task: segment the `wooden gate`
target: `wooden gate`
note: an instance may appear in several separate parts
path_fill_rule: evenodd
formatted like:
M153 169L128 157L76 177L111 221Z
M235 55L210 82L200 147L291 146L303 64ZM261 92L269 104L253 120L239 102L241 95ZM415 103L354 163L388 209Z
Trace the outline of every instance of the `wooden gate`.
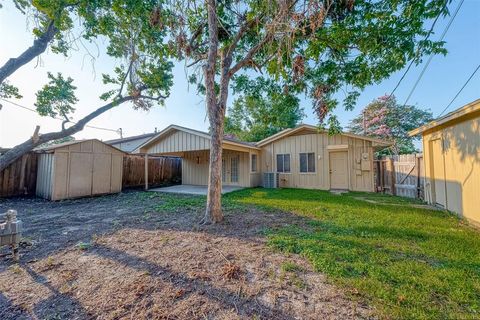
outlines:
M424 177L423 158L422 154L406 154L408 155L403 155L383 157L382 159L374 160L375 178L375 188L376 192L381 192L406 197L423 199L424 181Z

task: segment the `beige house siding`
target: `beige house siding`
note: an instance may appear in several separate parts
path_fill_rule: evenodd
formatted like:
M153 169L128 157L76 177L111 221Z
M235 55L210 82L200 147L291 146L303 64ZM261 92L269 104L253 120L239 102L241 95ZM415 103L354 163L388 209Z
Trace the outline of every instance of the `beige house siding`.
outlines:
M210 140L195 134L190 133L182 131L174 131L168 135L168 136L154 144L146 148L142 148L141 151L143 153L153 153L157 154L162 153L170 153L191 151L198 150L208 150L210 147Z
M425 167L425 196L427 201L433 204L437 202L447 209L475 222L480 223L480 120L480 111L453 123L439 126L423 133L423 144ZM443 190L435 190L435 185Z
M268 144L263 147L262 154L262 168L263 172L276 172L276 154L290 154L291 168L291 173L280 173L280 185L284 187L318 189L322 189L326 190L330 189L329 156L329 152L344 150L348 155L348 166L349 189L356 191L373 191L374 187L373 174L373 150L371 142L342 135L335 135L331 136L326 133L319 133L315 134L304 134L288 136ZM311 152L315 153L315 172L311 173L300 173L300 153L309 153ZM368 153L368 166L362 169L361 165L362 153Z
M208 163L209 159L209 150L204 151L184 152L182 159L182 184L197 185L208 185L208 173L209 167ZM239 157L239 168L238 183L231 183L228 178L224 184L225 185L236 185L244 187L251 187L249 153L229 150L223 150L223 157L227 162L231 160L232 157ZM230 175L230 170L228 170L226 174Z
M334 168L335 178L340 177L337 173L341 171L341 185L350 190L363 191L373 191L374 187L373 172L373 148L379 146L389 146L386 142L345 133L331 136L324 132L320 132L316 126L302 125L296 128L287 129L255 144L244 143L228 139L223 140L223 161L222 170L225 174L224 185L234 185L246 187L256 187L262 185L264 172L276 172L275 159L277 154L289 153L291 157L291 173L280 174L281 182L279 187L309 188L327 190L331 188L329 154L336 151L343 151L341 161L347 165ZM202 132L179 126L170 125L135 151L140 153L172 155L182 157L182 184L207 185L208 179L210 139L207 133ZM315 172L301 173L300 166L299 153L315 153ZM233 174L231 168L233 164L238 158L238 182L230 180ZM257 171L252 171L252 154L257 156Z

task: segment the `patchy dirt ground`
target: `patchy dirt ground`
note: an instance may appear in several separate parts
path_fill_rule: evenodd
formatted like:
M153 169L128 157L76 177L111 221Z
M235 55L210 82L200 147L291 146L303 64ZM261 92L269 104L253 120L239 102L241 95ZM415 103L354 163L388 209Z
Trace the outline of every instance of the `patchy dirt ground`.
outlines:
M5 255L0 262L0 319L240 319L347 319L372 317L372 310L358 302L350 300L339 290L327 282L323 275L313 272L309 264L299 257L272 252L265 244L263 230L290 224L303 224L301 218L278 212L263 212L251 207L234 206L226 209L226 223L212 226L197 226L202 214L201 201L190 200L191 197L155 193L129 192L117 195L59 202L50 202L37 199L0 200L0 213L9 208L17 209L25 227L25 242L21 250L21 264L15 265Z

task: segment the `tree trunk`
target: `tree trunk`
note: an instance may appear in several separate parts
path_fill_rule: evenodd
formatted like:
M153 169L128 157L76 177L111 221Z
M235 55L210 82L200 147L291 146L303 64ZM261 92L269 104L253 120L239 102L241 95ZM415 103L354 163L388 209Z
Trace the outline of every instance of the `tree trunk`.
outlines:
M222 146L224 130L224 115L221 111L218 105L214 116L209 117L211 132L211 139L210 152L208 189L205 219L205 223L214 223L221 222L224 217L222 212L221 203L222 179L221 172L222 174L222 152L223 154Z
M0 67L0 84L8 77L21 67L34 59L44 52L48 46L48 45L53 39L58 30L55 26L53 22L51 22L48 27L46 31L36 39L34 41L32 46L27 49L20 55L16 58L12 58L7 61L4 65Z
M6 153L0 156L0 172L4 170L6 167L25 154L31 151L38 146L44 143L54 140L63 138L81 131L88 122L96 117L120 104L135 99L131 96L130 96L120 98L101 107L83 118L72 126L63 130L56 132L52 132L44 134L38 135L38 126L37 128L32 138L31 138L7 151Z
M221 194L222 184L221 177L222 155L223 125L224 111L222 112L222 106L217 101L217 97L215 87L215 73L217 60L218 38L218 30L216 8L216 0L206 0L208 17L209 49L206 63L204 67L207 109L211 131L211 138L207 202L206 210L203 222L207 224L219 222L223 220L223 215L221 207Z

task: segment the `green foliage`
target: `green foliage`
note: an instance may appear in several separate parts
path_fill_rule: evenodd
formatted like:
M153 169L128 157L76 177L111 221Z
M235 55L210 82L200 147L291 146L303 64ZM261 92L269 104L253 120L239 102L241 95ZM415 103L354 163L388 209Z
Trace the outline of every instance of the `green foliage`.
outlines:
M227 117L225 119L225 133L234 135L239 139L245 141L259 141L284 129L295 127L304 117L303 109L299 105L299 99L294 95L288 92L284 92L282 87L275 80L263 78L258 78L252 81L247 77L242 75L235 78L233 87L234 91L237 95L232 107L229 108Z
M99 36L104 36L109 39L107 50L108 55L122 61L113 71L113 74L103 74L103 82L107 85L113 85L121 90L125 88L129 95L140 96L134 102L135 108L150 109L155 101L163 105L163 97L169 96L169 90L173 83L173 77L171 73L173 63L169 59L166 45L164 41L165 31L152 24L152 16L158 9L159 2L155 0L145 1L112 0L99 2L98 7L93 10L79 12L86 22L86 32L84 37L89 40L95 39ZM105 100L110 98L116 94L115 90L109 90L100 97ZM144 99L149 96L154 99Z
M163 104L163 99L168 96L173 79L171 72L173 65L168 59L167 50L164 39L166 31L151 24L152 13L158 9L159 2L155 0L101 0L97 1L83 0L38 0L28 1L18 0L15 4L19 10L26 13L30 9L35 15L35 26L32 33L38 38L44 36L53 25L56 30L54 40L49 44L52 52L62 54L67 56L72 48L78 48L78 40L72 40L72 33L80 33L84 41L94 42L100 40L107 44L106 54L117 60L117 66L111 74L103 75L103 79L108 89L100 98L104 100L116 99L127 94L134 97L133 103L135 108L150 109L155 103ZM38 95L37 108L41 115L68 114L75 110L71 107L74 100L72 95L70 100L63 95L69 91L67 81L60 76L54 77L49 75L50 84L41 89L42 93ZM57 106L47 107L49 102L57 103ZM80 22L74 25L74 21Z
M59 114L64 118L68 118L68 115L75 111L74 105L78 100L75 95L76 87L72 85L73 79L69 77L66 80L60 72L55 76L49 72L48 73L49 83L36 93L37 100L35 104L37 112L43 116L57 117Z
M234 63L241 61L260 45L260 49L254 51L249 61L238 71L249 77L256 77L255 72L263 72L264 76L283 82L289 92L306 94L312 101L314 109L322 125L333 126L333 131L339 130L336 118L327 119L341 103L345 109L351 110L355 104L360 91L369 85L378 83L403 67L412 60L418 65L424 55L437 54L446 54L443 42L430 40L430 26L437 17L448 14L447 5L451 0L381 0L329 1L298 1L292 2L261 0L217 1L217 12L219 24L218 32L220 52L235 43L237 35L242 33L233 52ZM170 14L161 22L170 32L170 53L179 59L187 59L193 62L204 61L209 45L208 30L205 25L207 15L204 1L190 1L186 3L167 5L165 11ZM340 102L332 97L341 90L345 91L345 98ZM203 72L198 63L192 63L199 76ZM217 67L218 74L221 66L218 62Z
M383 96L374 100L363 109L361 114L349 122L348 129L352 132L358 134L364 134L378 138L393 141L394 143L392 150L395 154L406 154L418 152L414 145L414 140L420 137L409 137L408 132L429 122L433 119L433 114L429 111L425 111L415 106L398 104L394 96ZM382 150L381 154L390 153L390 150ZM367 132L364 132L364 125Z
M12 85L10 85L7 81L3 81L5 82L0 83L0 98L6 99L7 98L13 98L11 97L18 99L22 98L22 97L19 92L18 88Z
M254 205L263 210L284 212L303 217L303 223L269 230L269 243L272 247L285 252L300 254L308 259L317 271L326 274L329 279L374 307L380 318L399 319L475 319L480 317L480 233L452 214L442 211L417 208L417 203L401 198L378 194L359 193L353 192L336 196L326 191L291 189L248 189L224 196L231 201L246 205ZM376 204L359 199L366 197L370 200L375 199Z

